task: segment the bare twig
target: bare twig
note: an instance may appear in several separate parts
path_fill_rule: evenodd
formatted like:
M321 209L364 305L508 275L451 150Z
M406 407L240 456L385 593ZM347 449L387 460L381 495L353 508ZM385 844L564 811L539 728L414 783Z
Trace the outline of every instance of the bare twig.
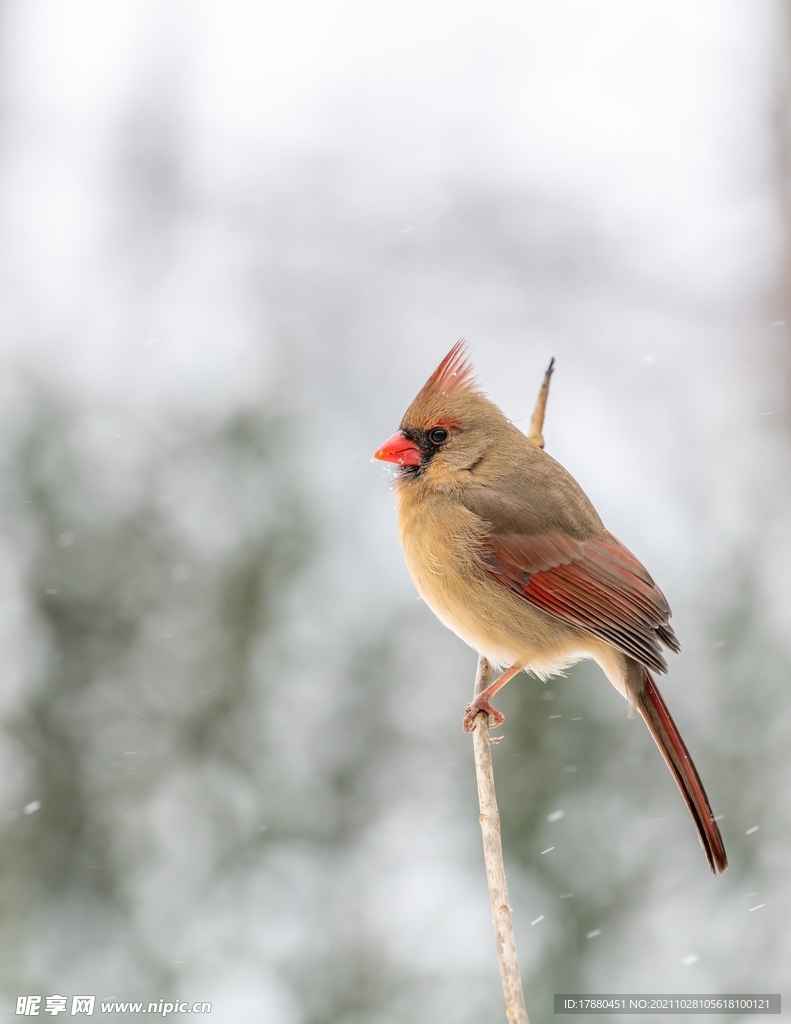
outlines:
M489 715L482 712L476 717L473 735L475 762L485 863L495 936L508 1024L529 1024L520 977L503 861L499 812L497 807L489 733ZM492 667L485 657L479 656L474 695L476 698L492 680Z
M474 752L485 863L495 936L508 1024L529 1024L520 976L503 860L499 813L497 805L490 745L489 715L481 711L476 718L473 732ZM540 448L544 447L543 427L550 382L555 362L553 357L546 371L537 398L527 437ZM475 699L492 681L492 665L481 655L478 662L474 694Z
M551 377L553 373L555 361L552 357L543 379L532 416L527 437L540 448L544 449L543 425Z

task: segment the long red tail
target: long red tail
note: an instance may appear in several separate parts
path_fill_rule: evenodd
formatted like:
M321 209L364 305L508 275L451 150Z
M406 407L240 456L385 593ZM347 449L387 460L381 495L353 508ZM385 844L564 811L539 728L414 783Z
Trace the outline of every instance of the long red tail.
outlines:
M728 863L723 841L704 788L690 755L651 674L647 669L643 669L644 677L642 690L638 697L638 709L670 770L687 804L698 832L700 841L713 873L724 872Z

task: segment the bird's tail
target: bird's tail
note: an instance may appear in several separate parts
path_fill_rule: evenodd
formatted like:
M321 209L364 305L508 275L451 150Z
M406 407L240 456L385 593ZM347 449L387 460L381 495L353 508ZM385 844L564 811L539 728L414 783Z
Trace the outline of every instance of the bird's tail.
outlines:
M723 841L704 788L691 757L650 672L641 666L643 674L643 684L638 693L634 694L638 709L670 770L687 804L698 832L700 841L713 873L724 872L728 863Z

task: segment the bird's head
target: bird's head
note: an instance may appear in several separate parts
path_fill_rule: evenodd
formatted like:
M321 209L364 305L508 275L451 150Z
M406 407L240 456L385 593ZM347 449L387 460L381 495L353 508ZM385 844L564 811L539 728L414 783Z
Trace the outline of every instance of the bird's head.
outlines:
M401 467L401 477L408 480L422 477L438 485L451 485L465 476L485 459L492 437L508 423L500 410L482 393L475 380L465 342L462 338L444 358L410 405L402 420L399 431L386 441L374 454L375 459L393 463Z

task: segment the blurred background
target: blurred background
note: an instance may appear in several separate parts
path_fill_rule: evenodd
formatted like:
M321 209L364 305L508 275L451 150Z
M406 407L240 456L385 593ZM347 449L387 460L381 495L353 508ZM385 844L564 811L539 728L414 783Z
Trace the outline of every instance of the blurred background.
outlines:
M487 393L525 428L548 358L558 360L545 430L547 449L577 477L610 527L646 564L670 599L682 650L662 687L721 818L731 869L711 877L684 805L647 732L593 665L544 684L523 675L502 693L506 738L494 753L511 896L531 1021L551 1020L553 992L791 992L790 629L791 9L779 0L611 0L270 2L181 0L3 0L0 16L0 704L0 1010L13 1017L18 994L93 993L100 999L212 1001L212 1021L287 1024L486 1024L504 1019L482 860L471 746L460 726L477 659L418 602L399 549L389 474L369 459L444 353L464 334Z

